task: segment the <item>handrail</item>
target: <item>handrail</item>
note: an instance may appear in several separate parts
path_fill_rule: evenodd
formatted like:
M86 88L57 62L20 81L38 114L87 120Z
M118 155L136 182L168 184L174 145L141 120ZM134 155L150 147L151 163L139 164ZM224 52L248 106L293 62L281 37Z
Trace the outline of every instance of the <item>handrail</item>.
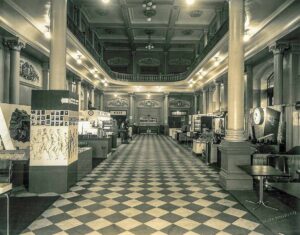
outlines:
M199 64L224 36L228 32L229 26L229 20L228 13L226 13L227 8L224 7L222 15L222 19L221 26L216 32L210 39L204 47L201 53L194 61L192 65L185 72L177 74L166 74L153 75L135 74L131 74L119 73L112 70L106 63L101 56L94 47L87 39L85 34L79 30L77 26L74 22L72 18L68 15L67 21L67 25L69 29L81 43L89 52L93 57L112 79L121 81L134 82L173 82L185 80L196 68Z

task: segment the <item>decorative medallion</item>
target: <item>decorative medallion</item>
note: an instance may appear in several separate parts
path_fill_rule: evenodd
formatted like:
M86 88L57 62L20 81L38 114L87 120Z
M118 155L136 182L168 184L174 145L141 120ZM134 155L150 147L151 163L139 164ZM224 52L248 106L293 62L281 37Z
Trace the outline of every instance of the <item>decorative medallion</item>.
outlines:
M30 64L26 61L20 60L20 76L26 80L33 82L34 82L38 83L40 79L38 73L37 73L35 68Z
M142 66L159 66L160 64L160 60L159 60L155 58L142 58L144 59L140 59L138 62L139 65Z
M189 101L183 100L174 99L170 99L169 103L169 107L172 108L189 108L191 107L191 103Z
M190 29L185 29L187 30L183 30L182 33L183 35L187 36L192 35L194 31Z
M108 15L108 11L104 9L98 9L95 11L97 15L102 16L107 16Z
M107 104L108 107L127 107L129 106L128 101L127 99L117 98L118 99L113 99L108 101Z
M159 102L155 100L151 100L147 99L148 100L143 100L138 103L138 107L147 108L158 108L160 107L160 103Z
M129 60L125 58L121 57L115 57L108 60L108 65L113 66L128 66L129 64Z
M201 16L203 12L200 10L193 10L189 13L190 17L197 18L195 17L200 17Z
M110 28L106 28L105 30L104 28L104 32L107 34L111 35L115 33L115 30Z
M177 65L190 66L192 62L190 59L182 58L173 58L175 59L170 59L169 61L169 65Z

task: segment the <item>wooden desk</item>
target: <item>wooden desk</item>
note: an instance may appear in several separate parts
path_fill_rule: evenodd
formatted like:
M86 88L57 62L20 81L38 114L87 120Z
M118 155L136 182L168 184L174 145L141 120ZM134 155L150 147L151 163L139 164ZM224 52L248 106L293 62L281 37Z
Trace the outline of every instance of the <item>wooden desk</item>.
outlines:
M264 206L264 207L276 210L279 210L277 209L266 205L263 199L263 193L264 193L263 189L264 181L265 177L270 176L282 176L285 174L279 170L278 170L271 166L259 165L243 165L238 167L250 175L254 177L258 177L259 179L259 198L258 202L255 202L247 200L247 202L248 202L259 205L254 209L254 210L260 207L260 206Z

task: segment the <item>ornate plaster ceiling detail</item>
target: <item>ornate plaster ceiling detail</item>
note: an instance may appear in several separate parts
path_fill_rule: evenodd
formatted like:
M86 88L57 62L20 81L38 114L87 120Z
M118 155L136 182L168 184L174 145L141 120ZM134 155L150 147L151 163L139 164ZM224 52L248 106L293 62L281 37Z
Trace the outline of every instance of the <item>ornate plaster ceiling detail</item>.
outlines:
M119 98L115 99L109 100L107 102L107 107L128 107L129 105L129 103L127 99Z
M169 103L169 107L172 108L189 108L191 107L191 103L189 101L177 99L170 99Z
M189 15L191 15L189 16L193 18L200 17L201 16L203 12L200 10L193 10L191 11L190 11Z
M179 65L190 66L192 62L190 59L182 58L173 58L175 59L170 59L169 61L169 65Z
M155 58L143 58L139 60L138 63L141 66L159 66L160 64L160 60L159 60Z
M138 107L143 108L157 108L161 107L159 102L155 100L151 100L147 99L148 100L143 100L139 102L138 103Z
M129 60L125 58L121 57L115 57L108 60L108 65L115 66L128 66L129 64Z

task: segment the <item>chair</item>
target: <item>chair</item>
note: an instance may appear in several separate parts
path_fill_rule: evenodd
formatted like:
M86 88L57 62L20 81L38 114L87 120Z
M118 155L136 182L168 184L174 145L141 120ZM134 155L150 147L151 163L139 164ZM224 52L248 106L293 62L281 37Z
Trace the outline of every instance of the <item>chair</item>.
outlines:
M7 235L9 235L10 231L9 224L9 206L10 202L9 198L9 194L12 188L11 177L12 179L12 161L8 160L0 160L0 196L4 195L6 197L7 201Z
M289 170L288 162L288 158L285 156L279 156L270 155L267 159L267 165L271 166L283 172L284 174L283 176L277 177L270 177L276 182L289 182L291 177Z

